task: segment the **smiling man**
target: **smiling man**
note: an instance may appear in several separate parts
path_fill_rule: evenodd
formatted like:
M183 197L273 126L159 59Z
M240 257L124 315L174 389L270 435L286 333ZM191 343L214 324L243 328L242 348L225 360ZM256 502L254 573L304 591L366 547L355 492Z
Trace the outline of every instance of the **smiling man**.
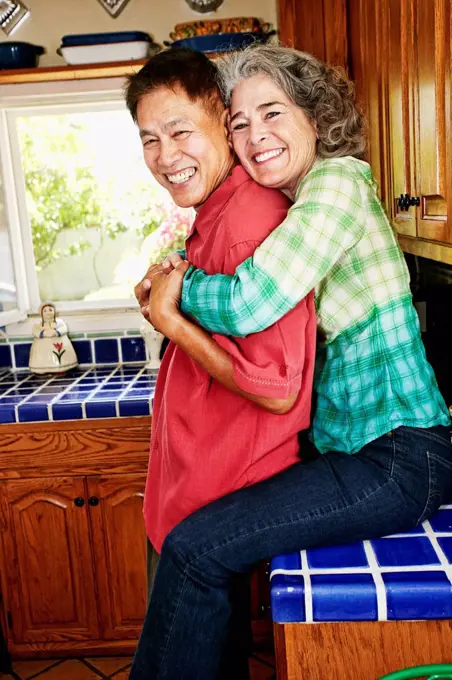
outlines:
M239 488L265 480L299 461L297 433L309 425L316 325L312 294L308 295L293 311L265 332L242 339L211 336L182 315L175 304L168 307L163 296L161 301L152 284L151 321L171 340L159 370L154 403L150 462L145 494L144 511L147 534L155 553L159 553L166 535L180 521L204 505ZM196 208L197 216L186 247L188 261L210 273L232 273L285 217L289 203L280 192L257 185L237 163L228 142L227 115L216 80L216 66L202 54L185 50L169 50L153 57L141 70L130 78L126 95L128 107L139 128L146 165L160 184L167 189L178 206ZM228 649L219 677L240 680L249 676L243 639L241 651ZM139 653L147 643L143 634L130 678L148 678ZM240 646L240 635L231 636L231 644ZM234 623L236 634L241 625Z

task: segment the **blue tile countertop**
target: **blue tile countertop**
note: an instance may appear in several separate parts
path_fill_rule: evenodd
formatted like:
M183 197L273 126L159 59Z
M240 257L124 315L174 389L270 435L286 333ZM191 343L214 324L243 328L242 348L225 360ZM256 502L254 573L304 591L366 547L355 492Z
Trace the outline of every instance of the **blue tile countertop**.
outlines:
M157 371L145 369L144 364L122 364L117 366L96 366L73 370L65 374L56 376L38 376L25 371L12 371L6 368L0 368L0 423L72 420L90 418L139 416L151 413L157 375Z
M342 546L320 548L279 556L273 559L271 565L271 606L273 621L280 623L313 623L343 621L369 621L447 619L452 618L452 505L444 506L436 516L408 533Z

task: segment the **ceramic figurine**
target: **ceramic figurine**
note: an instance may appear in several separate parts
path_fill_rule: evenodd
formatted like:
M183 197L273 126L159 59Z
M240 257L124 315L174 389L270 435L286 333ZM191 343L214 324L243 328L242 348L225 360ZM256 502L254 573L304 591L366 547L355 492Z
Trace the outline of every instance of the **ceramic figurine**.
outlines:
M164 336L163 334L158 331L144 318L140 327L140 332L145 342L147 360L146 369L158 369L161 363L160 356L160 352Z
M56 316L55 306L50 303L44 303L40 308L41 322L34 325L32 331L34 338L30 353L29 364L30 371L37 374L54 373L61 373L73 368L78 365L77 355L67 334L68 330L65 322L60 318Z

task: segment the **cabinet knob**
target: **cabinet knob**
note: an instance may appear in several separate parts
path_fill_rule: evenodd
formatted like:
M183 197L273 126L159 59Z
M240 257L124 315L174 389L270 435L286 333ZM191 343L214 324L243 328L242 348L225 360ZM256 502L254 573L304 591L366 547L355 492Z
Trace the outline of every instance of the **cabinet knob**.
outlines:
M74 500L74 504L78 507L83 507L85 500L81 497L76 497Z
M420 206L420 197L412 197L407 193L405 194L401 194L397 201L397 205L400 211L408 211L411 206Z
M90 506L97 506L99 503L100 502L98 497L93 496L91 497L90 497L88 501Z

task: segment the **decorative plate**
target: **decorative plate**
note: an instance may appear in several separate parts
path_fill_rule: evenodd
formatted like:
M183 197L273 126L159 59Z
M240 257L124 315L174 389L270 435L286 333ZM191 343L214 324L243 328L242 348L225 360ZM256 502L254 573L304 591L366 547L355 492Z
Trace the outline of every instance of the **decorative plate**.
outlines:
M205 13L213 11L217 9L222 5L224 0L186 0L186 2L192 10L201 13Z
M114 18L118 16L126 6L130 0L98 0L107 12Z
M29 13L29 9L19 0L0 0L0 27L8 36Z

